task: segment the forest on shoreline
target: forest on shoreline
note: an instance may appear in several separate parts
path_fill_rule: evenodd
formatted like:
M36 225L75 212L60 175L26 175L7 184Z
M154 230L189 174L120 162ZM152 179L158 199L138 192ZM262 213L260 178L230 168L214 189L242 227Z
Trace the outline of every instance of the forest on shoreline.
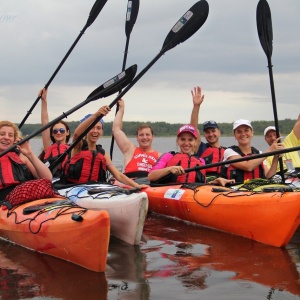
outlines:
M152 127L154 132L155 136L174 136L177 132L178 128L184 124L179 123L153 122L145 122ZM266 127L274 125L274 121L252 121L252 125L254 129L254 135L263 135L263 132ZM296 120L290 119L278 120L279 128L280 132L284 135L288 134L292 129L296 121ZM135 136L138 125L144 124L144 122L123 122L123 129L125 133L129 136ZM21 129L23 136L31 134L37 130L41 128L41 124L24 124ZM232 123L222 123L218 123L220 129L223 136L232 136ZM108 122L104 124L104 136L110 136L112 131L112 122ZM68 122L72 134L80 122L76 121L72 122ZM203 126L201 122L198 126L198 128L202 133Z

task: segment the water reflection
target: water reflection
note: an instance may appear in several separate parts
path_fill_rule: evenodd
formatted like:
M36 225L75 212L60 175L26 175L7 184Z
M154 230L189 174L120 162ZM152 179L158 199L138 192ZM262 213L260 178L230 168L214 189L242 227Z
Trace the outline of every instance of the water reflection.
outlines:
M299 269L299 237L299 231L285 250L269 246L236 236L186 224L180 221L149 214L146 220L141 246L132 246L112 238L109 249L109 255L107 263L107 269L105 273L96 273L53 257L39 254L5 242L0 241L0 299L100 299L141 299L145 300L156 299L235 299L300 299Z
M146 269L146 254L141 251L141 247L138 245L129 245L112 237L110 243L106 274L108 280L109 292L109 299L150 299L150 290L147 281L144 277L144 273Z
M59 259L49 256L37 253L8 243L0 240L0 258L1 272L0 279L0 299L6 300L19 299L30 299L36 297L42 299L50 297L56 299L74 300L78 299L95 299L96 294L98 299L107 299L108 290L106 277L104 273L98 273L87 270L83 268Z
M214 285L218 278L217 272L225 272L230 280L238 282L250 282L259 284L267 287L270 293L286 291L295 295L300 295L299 273L296 264L299 260L298 241L296 241L297 237L288 245L288 249L277 248L258 243L247 239L216 231L186 224L182 222L152 215L147 220L144 231L149 240L147 244L142 247L144 251L155 253L156 260L160 263L155 263L154 256L147 265L146 277L159 276L163 277L174 276L186 287L190 289L198 289L202 290Z

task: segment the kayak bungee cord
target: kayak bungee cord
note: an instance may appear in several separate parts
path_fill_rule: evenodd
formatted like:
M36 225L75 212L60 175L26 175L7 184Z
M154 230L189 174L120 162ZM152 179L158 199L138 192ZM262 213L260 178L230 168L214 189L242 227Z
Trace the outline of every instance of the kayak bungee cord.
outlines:
M59 204L54 205L54 206L49 203L49 206L43 208L36 213L33 217L24 219L25 220L19 221L17 220L17 216L18 216L15 210L18 206L14 206L11 210L8 210L7 215L8 218L12 215L16 216L15 217L15 224L20 224L29 221L28 225L29 231L33 234L38 234L41 229L42 225L46 222L57 219L59 216L71 214L71 219L75 221L81 221L83 220L82 215L88 210L70 202L69 205L64 204L63 203L61 207ZM53 210L58 210L55 216L44 220L40 222L40 223L37 230L35 231L32 230L32 222L37 220L35 219L42 214L44 214ZM74 208L78 208L78 210L73 211L75 210L69 211Z

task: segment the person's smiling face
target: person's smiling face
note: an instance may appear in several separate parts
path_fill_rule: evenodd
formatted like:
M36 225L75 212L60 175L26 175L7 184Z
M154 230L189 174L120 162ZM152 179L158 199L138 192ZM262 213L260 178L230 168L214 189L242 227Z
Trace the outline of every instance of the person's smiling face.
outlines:
M103 127L101 122L99 122L88 132L87 136L87 140L93 144L96 144L98 140L103 134Z
M12 146L15 140L15 132L13 128L9 126L2 126L0 129L0 152L4 151L5 150L11 146Z
M245 125L239 125L234 131L234 136L238 142L238 143L242 145L246 145L251 143L251 140L253 136L253 131L249 126Z
M177 143L180 149L181 153L183 153L191 155L194 153L194 149L196 144L196 139L192 134L187 132L182 132L177 138Z

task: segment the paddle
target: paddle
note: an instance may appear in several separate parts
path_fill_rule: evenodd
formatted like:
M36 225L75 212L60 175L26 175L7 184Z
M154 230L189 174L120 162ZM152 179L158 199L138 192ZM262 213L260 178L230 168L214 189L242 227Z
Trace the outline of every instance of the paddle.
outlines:
M66 60L80 39L88 27L93 23L104 6L106 4L107 0L96 0L91 10L87 21L85 25L76 39L72 45L59 65L53 74L45 85L44 89L47 89L55 77ZM39 95L23 119L19 125L19 129L21 128L41 98Z
M197 166L192 168L188 168L184 170L186 173L198 170L200 170L217 166L227 165L233 163L241 162L244 161L251 160L259 158L266 157L274 155L286 153L300 150L300 146L296 146L298 147L289 148L273 151L270 152L257 154L253 155L225 161L205 165L201 166Z
M109 104L110 109L117 103L119 99L127 93L132 87L150 68L165 52L173 48L177 45L185 41L195 33L205 22L207 18L209 10L208 4L205 0L201 0L192 6L180 19L173 27L167 36L164 42L163 46L161 50L151 62L141 71L121 93ZM55 169L78 143L99 121L104 115L100 115L97 119L93 121L71 145L59 158L50 165L50 169L52 173Z
M276 131L276 136L278 137L280 136L276 102L274 84L271 59L273 47L273 39L272 24L271 13L270 8L266 0L260 0L257 6L256 18L257 24L257 29L260 42L263 49L267 57L268 63L269 74L271 91L272 99L273 112ZM280 174L284 183L284 179L283 164L282 157L279 158Z
M139 0L128 0L126 17L125 28L126 37L126 42L123 60L122 70L125 70L129 44L130 36L131 32L136 21L139 9ZM110 156L112 160L113 155L114 139L114 135L112 134L111 144L110 149ZM119 109L119 107L117 103L116 110L115 115L116 115Z
M127 69L116 76L115 76L100 86L96 89L88 96L86 100L76 106L58 117L39 129L24 138L20 141L0 153L0 158L7 153L12 150L18 145L22 144L34 137L46 129L50 127L69 115L92 101L109 96L117 92L122 88L126 86L131 82L135 75L137 70L137 65L133 65Z
M116 102L130 90L133 86L151 67L164 53L173 48L179 44L182 43L192 36L205 22L208 16L209 10L209 6L206 0L201 0L194 4L178 21L173 27L167 36L160 51L152 61L143 69L125 89L121 92L115 100Z

